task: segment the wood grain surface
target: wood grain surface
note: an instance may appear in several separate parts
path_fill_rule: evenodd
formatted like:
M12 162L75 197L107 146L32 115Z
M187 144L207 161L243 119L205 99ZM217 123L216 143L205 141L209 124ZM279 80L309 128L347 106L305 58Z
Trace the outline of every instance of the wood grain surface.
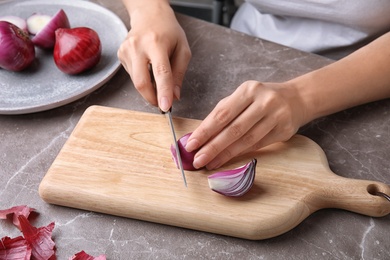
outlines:
M311 140L298 134L287 142L274 144L258 151L235 159L220 169L226 169L241 166L254 157L258 160L254 185L248 193L238 198L226 197L212 191L208 186L207 176L215 172L201 170L192 172L186 171L188 189L184 185L180 173L172 159L170 150L171 138L169 127L165 117L161 115L97 106L93 106L87 109L40 184L39 193L44 201L54 204L192 229L254 240L265 239L279 235L290 230L299 224L312 213L318 210L328 208L339 208L370 216L380 217L390 213L390 203L382 197L373 195L377 191L390 194L390 187L383 183L367 180L359 180L339 177L330 170L323 150ZM201 121L174 117L174 124L178 137L191 132Z

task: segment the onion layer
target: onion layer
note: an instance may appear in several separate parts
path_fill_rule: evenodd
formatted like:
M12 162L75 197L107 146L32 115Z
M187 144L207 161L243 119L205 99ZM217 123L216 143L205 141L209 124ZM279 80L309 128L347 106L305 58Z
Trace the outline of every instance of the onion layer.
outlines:
M21 29L15 25L6 21L0 21L0 67L7 70L16 71L20 71L24 69L30 65L34 61L35 57L35 51L34 46L26 33Z
M212 190L223 195L228 196L235 197L242 196L250 190L253 185L255 177L257 160L253 159L243 166L235 169L218 172L208 176L208 180L209 186Z

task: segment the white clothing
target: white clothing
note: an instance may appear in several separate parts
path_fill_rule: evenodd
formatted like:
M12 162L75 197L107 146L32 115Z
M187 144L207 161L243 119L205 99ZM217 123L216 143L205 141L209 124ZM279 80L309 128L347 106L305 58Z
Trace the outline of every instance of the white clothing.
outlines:
M390 31L390 0L247 0L240 7L233 18L231 28L263 39L308 52L316 53L335 58L339 58L338 51L343 49L342 56L343 56L353 51L377 37L389 31Z

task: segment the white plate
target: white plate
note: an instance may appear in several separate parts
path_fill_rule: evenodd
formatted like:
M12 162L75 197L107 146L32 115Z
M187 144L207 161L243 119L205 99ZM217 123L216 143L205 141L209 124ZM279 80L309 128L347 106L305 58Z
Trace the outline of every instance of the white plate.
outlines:
M94 29L99 35L102 45L102 54L100 62L91 70L80 74L71 76L63 73L55 65L51 51L46 51L36 48L36 58L33 64L27 69L21 72L12 72L0 68L0 114L23 114L47 110L67 104L87 95L105 84L120 68L120 63L117 57L117 50L127 34L127 28L119 17L112 12L99 5L87 1L77 0L24 0L20 1L12 1L0 2L0 16L15 15L26 19L35 12L53 15L59 10L63 8L69 19L71 27L88 27Z

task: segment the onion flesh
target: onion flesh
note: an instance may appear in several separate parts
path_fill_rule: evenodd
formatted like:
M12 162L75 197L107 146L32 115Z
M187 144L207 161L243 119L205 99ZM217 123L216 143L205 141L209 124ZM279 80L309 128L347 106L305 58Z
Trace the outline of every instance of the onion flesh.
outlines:
M178 142L178 146L184 170L193 171L197 170L193 165L194 157L197 151L187 152L185 148L186 145L189 138L192 133L189 133L179 138ZM179 168L178 163L175 145L172 144L170 148L171 149L172 157L177 167Z
M34 61L35 57L35 49L33 44L26 33L21 29L15 25L6 21L0 21L0 68L12 71L20 71L26 68Z
M52 18L50 15L36 13L27 18L27 27L28 31L30 34L35 35L40 31L49 23Z
M102 48L101 42L97 32L90 28L86 27L78 27L70 29L64 28L57 29L55 33L56 39L53 55L56 66L63 72L69 74L78 74L94 67L100 61Z
M0 17L0 21L6 21L15 25L21 29L25 32L28 33L27 24L26 20L20 17L11 15L7 15L9 16L4 16Z
M250 190L253 185L255 177L257 160L253 159L245 165L235 169L218 172L208 176L208 180L209 186L212 190L216 192L226 196L235 197L242 196Z
M49 49L53 48L55 44L55 31L60 28L70 28L70 25L69 20L66 14L63 9L61 9L46 23L48 24L44 25L42 29L38 31L32 39L32 42L37 46L42 48ZM27 19L30 20L28 24L33 22L30 19L31 17ZM31 24L29 27L33 27Z

